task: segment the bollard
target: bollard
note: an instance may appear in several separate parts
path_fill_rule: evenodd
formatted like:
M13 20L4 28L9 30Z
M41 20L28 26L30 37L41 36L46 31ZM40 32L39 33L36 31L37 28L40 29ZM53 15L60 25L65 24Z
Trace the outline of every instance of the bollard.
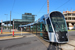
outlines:
M2 31L1 29L1 33L2 35Z
M13 38L14 36L14 30L13 32Z

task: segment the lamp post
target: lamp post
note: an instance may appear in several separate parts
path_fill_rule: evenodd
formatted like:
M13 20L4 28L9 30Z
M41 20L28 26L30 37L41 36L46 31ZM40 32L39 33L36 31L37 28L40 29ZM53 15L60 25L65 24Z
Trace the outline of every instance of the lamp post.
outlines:
M11 31L11 10L10 12L10 33Z
M8 15L9 14L3 14L6 15L6 20L7 22ZM5 28L8 28L8 24L7 27Z

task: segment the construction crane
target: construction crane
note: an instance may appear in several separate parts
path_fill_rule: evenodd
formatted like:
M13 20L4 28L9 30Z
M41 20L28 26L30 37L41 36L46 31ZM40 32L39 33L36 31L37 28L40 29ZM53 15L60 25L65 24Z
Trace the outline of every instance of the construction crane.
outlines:
M47 13L49 13L49 0L47 0Z

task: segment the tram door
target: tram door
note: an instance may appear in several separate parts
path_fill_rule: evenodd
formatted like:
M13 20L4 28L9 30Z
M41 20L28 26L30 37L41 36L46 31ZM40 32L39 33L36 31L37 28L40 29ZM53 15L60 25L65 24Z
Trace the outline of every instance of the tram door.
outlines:
M42 28L46 28L44 30L43 37L45 40L49 40L48 31L48 26L47 28L48 24L46 23L49 23L49 19L46 19L45 24L46 25L42 25L45 27Z
M48 38L47 39L49 40L50 33L54 32L53 31L50 21L50 19L48 17L46 20L46 24L47 36ZM49 34L48 35L48 33L49 33Z
M46 25L43 25L44 30L43 37L45 40L49 40L47 29Z

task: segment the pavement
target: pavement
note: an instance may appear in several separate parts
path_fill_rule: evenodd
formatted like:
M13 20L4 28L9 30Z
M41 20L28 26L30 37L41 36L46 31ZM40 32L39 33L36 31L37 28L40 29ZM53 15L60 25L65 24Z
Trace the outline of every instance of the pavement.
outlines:
M0 37L0 40L5 40L12 39L23 38L25 36L13 36L15 37L11 36L7 36L3 37Z
M30 35L30 33L26 32L15 32L13 37L12 35L12 31L11 33L9 32L5 32L1 34L0 35L0 40L4 40L11 39L22 38L26 36L26 35Z
M2 32L2 34L13 34L13 33L13 32ZM15 31L14 34L21 34L21 32L16 32ZM28 32L22 32L23 33L30 33ZM0 33L1 35L1 31Z

